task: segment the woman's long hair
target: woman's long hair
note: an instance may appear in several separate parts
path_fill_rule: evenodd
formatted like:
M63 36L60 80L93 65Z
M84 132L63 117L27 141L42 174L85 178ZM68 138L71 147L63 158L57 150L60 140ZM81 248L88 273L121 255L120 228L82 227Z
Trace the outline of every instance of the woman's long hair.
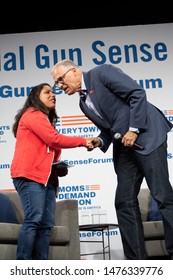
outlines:
M18 126L20 120L22 116L28 108L32 107L35 108L35 111L40 111L47 115L49 119L49 120L54 126L58 119L58 117L55 109L53 109L50 111L48 111L44 104L41 102L39 97L42 90L44 86L51 86L47 83L41 83L41 84L34 86L31 90L22 108L19 110L18 111L14 119L14 123L12 127L12 131L14 135L14 137L16 137Z

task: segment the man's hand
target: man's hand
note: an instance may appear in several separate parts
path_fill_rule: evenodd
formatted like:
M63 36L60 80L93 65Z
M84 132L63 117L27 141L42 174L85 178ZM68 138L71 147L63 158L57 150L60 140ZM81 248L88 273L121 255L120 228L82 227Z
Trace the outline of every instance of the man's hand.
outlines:
M129 131L127 131L123 137L122 140L122 144L123 142L124 146L132 147L134 144L138 136L135 132Z

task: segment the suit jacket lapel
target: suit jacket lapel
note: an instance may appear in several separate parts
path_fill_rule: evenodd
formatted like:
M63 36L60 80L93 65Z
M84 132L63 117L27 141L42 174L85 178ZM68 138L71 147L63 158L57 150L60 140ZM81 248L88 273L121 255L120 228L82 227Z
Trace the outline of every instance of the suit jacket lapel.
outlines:
M94 105L100 116L102 116L102 113L100 109L96 94L95 95L93 87L89 78L89 75L86 75L86 72L83 72L84 80L87 90L88 93L86 94L89 94L91 100ZM88 72L87 74L89 74Z

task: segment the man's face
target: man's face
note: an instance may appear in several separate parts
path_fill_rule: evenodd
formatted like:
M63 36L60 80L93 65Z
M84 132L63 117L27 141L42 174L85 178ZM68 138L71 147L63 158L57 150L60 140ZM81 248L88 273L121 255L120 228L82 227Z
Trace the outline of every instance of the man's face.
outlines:
M71 95L81 90L81 74L79 70L80 69L73 68L75 67L68 68L61 66L59 66L55 68L53 73L52 74L55 84L55 86L62 89L66 94Z

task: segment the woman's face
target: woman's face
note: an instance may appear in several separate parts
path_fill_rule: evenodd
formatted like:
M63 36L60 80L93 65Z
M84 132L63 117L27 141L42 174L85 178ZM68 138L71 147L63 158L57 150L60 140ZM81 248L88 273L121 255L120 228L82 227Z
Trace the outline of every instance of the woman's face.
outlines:
M49 111L55 108L56 100L56 98L54 92L50 86L45 85L41 91L40 94L39 99L40 97L40 100L46 107Z

